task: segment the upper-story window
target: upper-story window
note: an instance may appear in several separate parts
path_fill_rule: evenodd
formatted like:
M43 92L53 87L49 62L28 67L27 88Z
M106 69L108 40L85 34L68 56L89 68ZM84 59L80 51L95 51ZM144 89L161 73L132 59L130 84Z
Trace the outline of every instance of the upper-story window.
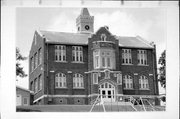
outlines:
M82 46L73 46L72 49L72 60L75 62L83 62L83 50Z
M31 81L30 86L30 90L33 91L34 91L34 85L33 81Z
M37 51L34 55L34 70L38 65L38 58Z
M38 51L38 65L42 63L42 49L41 47Z
M139 83L139 88L142 89L149 89L149 85L148 80L146 76L140 76Z
M125 64L132 64L132 58L131 53L131 49L122 49L122 63Z
M55 45L55 61L66 61L66 46L62 45Z
M101 41L106 41L107 36L105 34L101 34Z
M31 73L34 69L34 61L33 57L31 57L30 62L30 71Z
M34 82L35 88L34 92L37 93L38 91L38 82L37 78L34 80L35 84Z
M41 73L38 77L38 90L41 90L42 88L42 77Z
M138 50L138 64L141 65L147 65L147 51L145 50Z
M100 74L96 73L93 73L93 84L98 84L98 75Z
M93 55L94 61L93 59L94 65L94 67L95 69L100 68L104 68L115 69L115 52L113 50L105 49L97 49L99 50L95 50L93 53Z
M100 54L99 53L101 52L95 51L94 52L94 66L95 68L99 68L100 66L100 59L99 61L100 57Z
M83 76L80 74L77 73L73 75L73 88L84 88L84 85Z
M132 89L133 87L133 80L131 76L127 75L125 75L123 79L124 81L123 85L124 83L124 88L127 89Z
M57 73L55 76L55 88L66 88L66 75L62 73Z

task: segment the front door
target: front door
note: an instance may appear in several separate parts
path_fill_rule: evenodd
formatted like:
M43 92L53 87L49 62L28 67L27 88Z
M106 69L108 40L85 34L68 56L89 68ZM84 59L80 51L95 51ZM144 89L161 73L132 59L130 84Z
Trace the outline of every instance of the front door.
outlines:
M111 84L107 82L102 84L101 84L99 88L99 92L101 97L101 101L102 100L105 102L114 102L115 100L115 87Z
M22 104L21 101L21 95L18 94L16 97L16 105L19 106Z

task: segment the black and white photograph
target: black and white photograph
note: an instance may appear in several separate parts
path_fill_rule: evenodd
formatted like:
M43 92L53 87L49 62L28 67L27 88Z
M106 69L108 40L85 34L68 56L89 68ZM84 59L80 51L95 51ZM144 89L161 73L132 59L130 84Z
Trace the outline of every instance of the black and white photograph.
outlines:
M13 115L20 115L15 118L22 118L22 114L30 114L33 118L33 114L46 114L50 112L57 114L66 114L76 112L72 114L86 114L88 111L88 115L99 114L112 114L128 116L126 112L130 113L129 118L133 118L133 114L141 115L158 113L158 117L164 117L169 110L168 106L178 106L179 104L176 99L172 101L173 96L170 96L174 87L173 88L172 82L177 85L179 76L174 78L169 76L169 72L175 76L179 69L179 63L176 67L167 69L167 66L172 67L170 59L174 56L172 52L178 47L172 45L173 39L169 39L172 34L168 35L176 24L169 25L176 18L176 12L173 13L175 17L169 18L174 9L168 9L165 4L164 7L143 7L139 4L138 7L122 7L87 5L58 7L44 6L32 6L22 7L22 1L20 6L14 8L14 18L13 23L7 22L12 20L7 20L6 25L13 26L13 42L10 44L13 45L13 62L8 65L13 64L14 78L7 80L15 83L10 84L13 91ZM179 97L178 88L174 92L175 97ZM174 45L178 43L175 36ZM4 56L3 50L6 48L2 46L2 55ZM1 86L4 94L4 88L8 86ZM2 60L1 66L4 66L3 61L6 61ZM4 37L9 36L7 32ZM44 4L42 0L39 4ZM2 79L1 84L5 82ZM177 117L177 112L174 112L176 116ZM123 3L119 1L119 5ZM156 118L154 115L152 118Z

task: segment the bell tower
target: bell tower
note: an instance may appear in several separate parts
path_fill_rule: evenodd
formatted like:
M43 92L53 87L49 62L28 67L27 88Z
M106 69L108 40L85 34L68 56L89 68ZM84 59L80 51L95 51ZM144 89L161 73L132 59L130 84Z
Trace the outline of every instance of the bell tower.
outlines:
M77 32L80 33L93 33L94 31L94 16L90 16L89 12L87 8L82 8L81 11L80 15L76 18L76 24Z

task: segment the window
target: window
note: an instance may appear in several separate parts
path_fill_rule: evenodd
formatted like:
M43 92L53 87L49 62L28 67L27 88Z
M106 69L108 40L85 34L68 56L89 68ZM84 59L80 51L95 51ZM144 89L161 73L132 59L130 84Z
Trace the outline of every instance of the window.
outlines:
M33 84L34 86L33 80L30 84L30 90L33 91L34 91L34 87Z
M73 87L76 88L83 88L84 86L83 76L80 74L77 73L73 75Z
M29 98L25 97L23 99L23 105L28 105L28 99Z
M42 88L42 82L41 73L38 78L38 82L39 86L38 84L38 90L41 90Z
M33 57L31 57L30 62L31 67L30 71L32 72L34 68L34 61Z
M94 54L93 53L94 57L94 67L97 68L100 66L99 63L99 52L95 51L93 52Z
M133 87L133 81L131 77L132 76L126 75L124 77L124 88L127 89L132 89Z
M38 57L36 52L34 55L34 70L38 65Z
M101 41L106 41L106 37L107 38L105 34L101 34Z
M147 51L145 50L138 50L138 64L141 65L147 65Z
M94 69L101 68L105 68L114 69L115 67L115 54L114 50L106 49L97 49L99 50L95 50L93 53L94 61L93 59L94 65Z
M72 60L75 62L83 62L83 48L80 46L73 46L72 49Z
M36 77L35 82L35 91L33 92L37 93L38 91L38 82Z
M62 45L55 45L55 61L66 61L66 47Z
M98 84L98 73L93 73L93 84Z
M143 76L140 76L139 83L139 88L142 89L149 89L149 86L147 77Z
M123 74L119 73L117 75L117 84L122 85L122 75Z
M38 51L38 65L42 63L42 52L41 47Z
M62 73L59 73L55 75L55 88L66 88L66 75Z
M122 63L125 64L132 64L132 58L131 53L131 49L122 49Z

